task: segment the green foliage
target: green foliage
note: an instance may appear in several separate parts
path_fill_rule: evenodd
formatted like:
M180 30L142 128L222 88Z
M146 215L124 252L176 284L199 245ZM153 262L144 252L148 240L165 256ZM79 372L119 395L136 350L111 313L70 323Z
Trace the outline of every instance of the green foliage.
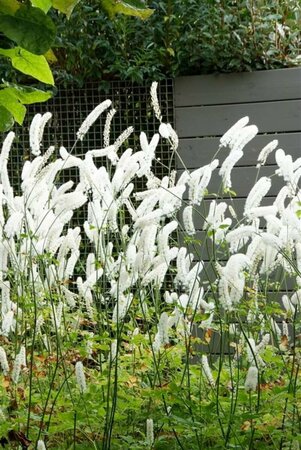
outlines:
M6 109L17 123L22 124L23 122L26 111L25 105L37 102L42 102L47 100L51 97L52 93L39 90L32 88L23 88L20 86L10 87L9 85L0 90L0 103L2 110ZM0 123L0 128L6 130L10 128L11 119L8 119L8 114L6 113L2 118L2 123Z
M18 46L22 47L26 50L37 55L43 55L53 44L56 34L56 28L53 22L41 9L29 6L21 5L17 10L14 15L0 15L0 29L7 37L15 42Z
M54 85L54 80L47 59L52 60L51 48L56 37L56 26L48 10L56 10L69 18L73 10L80 0L32 0L23 5L21 1L11 0L1 0L0 5L0 46L0 55L11 60L12 68L45 84ZM22 125L26 110L19 98L15 98L15 93L7 91L0 91L0 101L2 116L0 123L0 131L7 131L15 120ZM104 0L103 8L112 16L118 13L137 16L145 20L153 11L145 7L144 3L139 0L118 1L112 0ZM13 70L4 63L1 70L6 74L6 81L23 81L24 76L16 76ZM50 97L40 91L39 101L44 101ZM101 0L97 0L99 6Z
M189 0L170 0L164 1L154 0L148 3L155 11L145 24L133 17L116 16L114 21L108 21L106 14L100 10L98 0L89 0L78 5L68 23L63 17L58 17L59 37L56 53L58 58L57 72L60 80L82 83L86 80L95 79L102 81L115 78L140 82L143 79L159 79L170 77L217 72L235 72L290 67L300 63L299 51L300 45L300 25L299 0L292 0L288 2L270 2L266 0L251 2L244 0L235 1Z

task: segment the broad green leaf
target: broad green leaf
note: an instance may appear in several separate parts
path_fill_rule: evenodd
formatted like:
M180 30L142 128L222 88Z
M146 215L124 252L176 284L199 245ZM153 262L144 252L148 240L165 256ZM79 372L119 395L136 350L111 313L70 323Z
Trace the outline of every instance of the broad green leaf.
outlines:
M54 8L58 10L63 13L69 18L73 10L80 0L53 0L52 3Z
M26 108L20 102L18 98L13 91L10 90L10 88L6 88L8 89L4 89L0 90L0 105L4 107L11 113L15 120L17 122L21 125L24 119L26 112Z
M1 132L5 132L9 130L13 125L14 124L14 120L12 114L4 107L0 105L0 130Z
M42 82L49 84L54 85L54 81L52 73L46 59L43 55L35 55L19 47L15 47L14 49L0 49L0 54L1 54L10 58L12 63L13 67L23 73L31 76Z
M52 93L51 91L43 91L35 88L27 87L6 83L5 85L5 89L9 89L18 99L22 104L30 104L47 101L47 100L51 98L53 94Z
M46 13L48 12L52 5L52 4L51 0L31 0L32 7L33 6L39 8Z
M102 6L107 12L110 16L114 16L115 14L120 13L127 15L139 17L140 19L144 20L148 18L153 14L154 10L152 9L146 8L144 3L140 0L128 0L124 1L120 0L102 0Z
M0 30L10 39L17 43L21 47L30 52L39 55L44 54L53 44L56 34L56 28L53 22L41 9L29 6L22 6L16 11L15 15L0 15Z
M20 7L20 3L17 2L17 0L0 0L0 14L6 14L10 15L11 14L13 15Z

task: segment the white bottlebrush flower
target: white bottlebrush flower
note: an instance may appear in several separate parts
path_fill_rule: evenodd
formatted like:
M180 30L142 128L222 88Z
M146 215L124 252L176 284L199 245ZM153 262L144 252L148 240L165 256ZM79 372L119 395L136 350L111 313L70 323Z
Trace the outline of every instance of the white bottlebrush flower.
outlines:
M266 333L263 337L261 341L256 347L256 352L259 353L264 350L267 345L269 344L270 340L270 334L268 333Z
M153 82L151 86L150 95L151 93L151 104L154 111L154 113L157 119L161 122L162 122L162 116L160 107L158 99L157 92L158 82Z
M112 362L116 359L117 355L117 351L118 349L117 344L117 340L113 340L115 341L112 341L111 345L110 356L110 361Z
M24 351L21 349L19 353L16 356L13 367L12 374L11 376L14 383L17 384L19 380L19 378L21 371L22 366L24 362Z
M130 126L120 134L120 135L116 140L113 145L113 146L115 149L116 152L121 146L129 137L132 133L133 133L134 129L132 126Z
M292 157L291 155L286 155L283 149L278 149L275 154L275 156L276 162L279 168L275 171L276 174L282 177L287 183L291 182L293 178L294 168Z
M46 450L46 448L45 444L43 440L39 440L37 444L37 450Z
M258 383L258 370L256 366L250 366L248 370L245 382L245 388L247 392L256 391Z
M169 337L168 333L169 323L169 318L166 312L163 312L160 317L158 325L158 329L157 333L153 342L153 347L154 351L159 351L161 346L165 345L169 343Z
M146 422L146 439L147 443L151 448L154 442L154 432L153 423L153 419L147 419Z
M30 147L32 152L35 156L37 156L41 153L40 151L39 132L39 128L42 115L39 113L34 116L34 117L31 122L29 134L30 143Z
M45 153L40 163L36 168L35 173L31 173L31 176L36 175L39 181L42 179L41 172L42 169L44 168L52 154L53 154L55 150L55 146L49 146L49 147Z
M159 132L162 137L166 139L170 138L170 130L166 123L161 123L159 127Z
M194 226L193 219L193 206L191 205L189 205L185 207L183 211L183 224L185 231L188 235L194 235L196 231Z
M248 196L245 203L244 214L247 215L250 210L259 206L261 201L265 195L266 195L269 190L271 186L271 179L267 177L261 177L256 183L253 187L248 195Z
M247 125L249 121L249 117L247 116L246 116L237 121L222 137L220 140L220 146L224 147L228 146L238 133Z
M235 150L230 153L223 163L219 171L219 175L222 177L223 183L223 187L226 188L230 188L232 187L231 174L232 169L239 159L241 159L243 155L243 151L241 150Z
M226 240L230 245L230 251L233 253L238 251L241 246L247 243L249 239L256 235L257 231L255 227L251 225L247 225L245 226L243 225L233 230L228 232L226 236Z
M261 150L261 151L257 159L258 163L257 167L261 167L260 166L265 164L268 156L277 146L278 144L278 140L274 140L270 142Z
M179 141L178 136L174 129L173 128L170 123L161 123L159 127L159 134L164 138L169 140L173 149L177 149L178 147Z
M53 325L56 330L57 330L60 328L62 317L63 307L63 303L61 302L59 302L57 306L54 306L53 304L53 309L51 313Z
M87 388L86 383L86 379L83 365L81 361L77 361L75 365L75 371L76 379L80 392L83 393L85 392Z
M282 321L282 335L287 337L289 342L290 339L288 325L289 324L285 321Z
M261 343L257 346L253 338L248 338L247 343L246 341L247 358L249 362L252 366L256 365L262 367L266 365L260 356L258 352L263 350L266 344L266 339L268 339L264 337Z
M9 333L15 329L15 325L14 312L11 310L4 315L2 323L2 327L1 334L4 336L8 336Z
M2 179L2 172L3 168L7 163L9 156L10 150L15 137L15 133L11 131L11 132L8 133L3 142L0 158L0 176Z
M179 305L184 309L186 309L189 303L190 297L189 299L189 295L184 293L179 296L178 301Z
M26 365L26 350L24 345L23 344L20 348L20 352L19 352L21 364L24 367L26 367L27 363Z
M276 321L272 318L270 319L271 329L274 334L275 334L278 339L280 339L282 335L281 329L279 327Z
M106 119L103 134L103 138L104 144L103 142L104 147L108 147L110 144L110 134L111 122L116 112L116 111L113 107L108 113Z
M9 371L9 365L7 359L6 353L3 347L0 347L0 365L2 370L5 376Z
M258 132L258 128L254 125L249 125L240 130L240 132L235 135L229 144L229 145L231 149L231 153L234 152L238 152L242 150L256 135Z
M133 294L127 294L125 295L121 293L119 293L118 299L113 311L112 322L115 323L119 322L119 321L123 320L126 315L131 304L133 298ZM119 288L122 290L123 286Z
M201 360L201 364L203 372L212 388L213 387L215 386L215 381L212 374L208 361L208 359L206 355L202 355Z
M86 118L82 124L77 132L77 137L79 140L83 140L84 136L85 136L89 129L103 112L108 108L111 106L111 100L106 100L94 108Z
M51 119L52 115L49 111L43 115L39 114L36 114L33 119L30 126L30 145L33 155L37 156L41 154L40 148L44 130L46 123Z
M295 291L291 297L291 300L290 300L292 304L300 309L301 305L301 289L298 289L296 292Z
M277 212L277 210L276 206L272 205L268 206L264 206L253 208L246 212L246 217L252 220L258 217L263 217L265 218L269 216L276 216Z

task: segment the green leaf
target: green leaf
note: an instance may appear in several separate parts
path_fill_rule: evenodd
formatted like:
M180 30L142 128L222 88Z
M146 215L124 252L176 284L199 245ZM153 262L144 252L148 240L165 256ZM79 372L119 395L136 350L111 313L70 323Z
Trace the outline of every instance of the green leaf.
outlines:
M52 5L52 4L51 0L31 0L32 7L33 6L39 8L45 13L47 13L51 7Z
M16 0L0 0L0 14L7 14L9 15L11 14L14 15L18 8L19 10L20 5Z
M69 18L73 10L80 0L53 0L53 7L63 13Z
M12 114L4 107L0 105L0 130L1 132L5 132L9 130L13 125L14 124L14 120Z
M0 105L8 110L14 118L16 122L17 122L21 125L23 122L26 112L26 108L20 102L18 98L14 92L9 89L11 88L6 88L8 89L4 89L0 90Z
M144 3L140 0L128 0L124 1L120 0L102 0L102 5L109 15L113 16L118 13L121 13L125 15L135 16L140 18L140 19L144 20L148 18L153 14L154 10L152 9L146 8Z
M35 55L19 47L15 47L14 49L0 49L0 54L1 54L10 58L12 63L13 67L23 73L31 76L42 82L49 84L54 85L54 81L52 73L45 57L41 55Z
M46 53L53 43L56 35L56 27L52 21L41 9L28 6L21 6L14 15L0 15L0 30L10 39L17 43L21 47L30 52L39 55Z
M7 83L5 86L10 89L10 90L18 99L22 104L30 104L47 101L47 100L51 98L53 94L52 93L51 91L44 91L37 89L29 87L25 87L11 84Z

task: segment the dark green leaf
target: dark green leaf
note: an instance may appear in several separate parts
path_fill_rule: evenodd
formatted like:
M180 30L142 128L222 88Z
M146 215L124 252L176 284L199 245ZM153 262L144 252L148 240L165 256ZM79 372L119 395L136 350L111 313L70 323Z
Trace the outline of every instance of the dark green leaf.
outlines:
M56 27L52 21L41 9L28 6L21 6L14 15L0 15L0 30L9 38L28 51L35 54L40 55L44 54L53 44L56 34Z
M3 132L7 131L13 126L14 122L14 120L12 114L4 107L0 105L0 131Z
M16 0L0 0L0 14L9 14L7 15L13 14L19 9L20 5Z

